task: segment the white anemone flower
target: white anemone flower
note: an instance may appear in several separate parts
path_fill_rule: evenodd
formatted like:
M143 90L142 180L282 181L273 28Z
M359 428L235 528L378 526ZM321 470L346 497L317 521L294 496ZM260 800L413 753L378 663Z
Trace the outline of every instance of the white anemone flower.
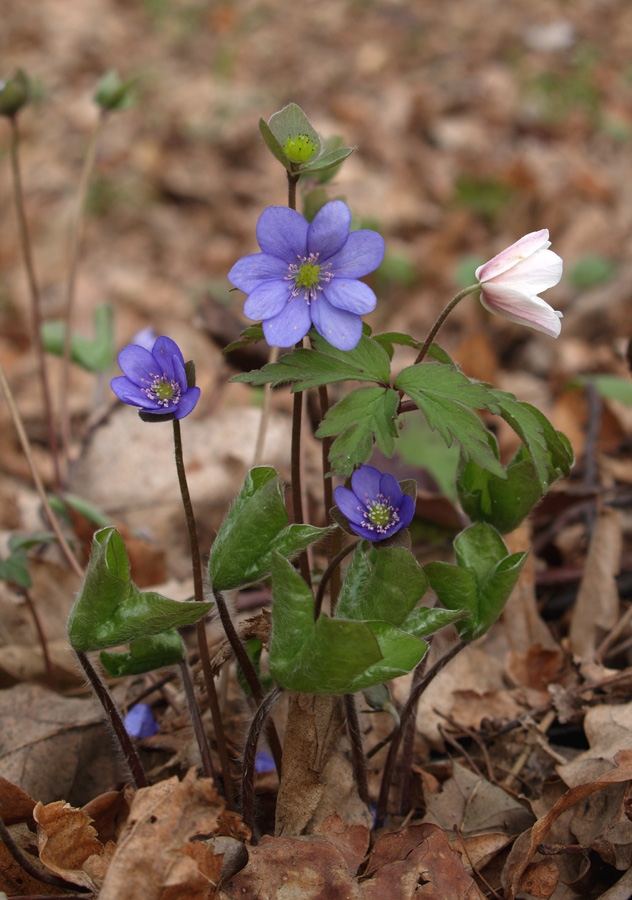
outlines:
M484 307L493 313L515 323L527 326L557 338L560 334L562 313L555 310L537 294L554 286L562 279L563 261L558 255L548 249L550 245L548 229L543 229L526 235L504 250L476 270L476 276L481 288L481 301Z

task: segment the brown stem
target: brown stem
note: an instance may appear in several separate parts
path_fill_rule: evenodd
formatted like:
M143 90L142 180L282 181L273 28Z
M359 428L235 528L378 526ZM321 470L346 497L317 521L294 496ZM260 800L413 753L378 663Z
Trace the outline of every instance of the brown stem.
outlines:
M208 741L203 726L198 706L196 701L194 689L188 665L186 661L182 660L179 664L188 705L201 758L203 770L207 778L211 779L219 790L217 779L210 752Z
M27 588L23 588L22 592L34 622L42 652L48 681L53 688L56 688L56 680L51 661L46 637L38 611L34 600L30 592Z
M302 500L301 473L301 437L303 392L296 392L293 396L293 409L291 447L291 489L293 513L293 523L298 524L304 523L304 516ZM303 550L299 557L299 565L302 577L310 588L312 587L311 575L307 550ZM297 346L302 346L301 340Z
M370 805L370 798L368 785L366 757L363 748L362 736L354 694L345 694L344 699L348 733L350 740L359 796L366 805Z
M272 709L283 692L283 688L278 686L268 694L259 706L251 723L244 751L242 779L242 790L243 818L244 822L254 835L255 824L254 807L255 792L254 787L256 755L260 732Z
M77 206L72 226L70 242L70 258L66 297L65 333L62 362L60 398L60 414L62 453L65 471L67 478L70 455L71 429L69 407L70 381L70 363L76 280L83 231L85 203L89 181L94 165L97 145L106 116L106 111L102 110L88 145L80 178L78 191Z
M425 357L436 335L449 315L462 299L466 296L480 289L480 284L477 283L464 289L456 295L451 300L436 320L423 345L414 363L415 365L421 363Z
M234 792L230 767L230 763L221 713L213 676L204 620L197 622L196 632L205 685L211 713L224 784L226 801L229 809L234 809ZM195 518L186 476L183 454L180 420L173 419L174 451L178 477L188 531L194 586L194 594L196 602L204 602L204 593L202 577L201 558Z
M24 852L15 841L9 830L5 824L2 818L0 818L0 838L16 861L28 875L40 882L64 889L70 889L82 893L91 892L85 887L72 884L54 873L45 871L32 861L31 857Z
M84 671L104 709L111 723L129 767L137 788L148 787L148 781L132 740L125 727L119 711L107 687L90 661L86 653L79 651L75 651L78 659Z
M459 641L439 659L423 677L411 692L402 713L399 727L391 742L384 768L381 786L377 806L375 824L376 829L382 826L385 817L388 797L394 773L396 760L401 740L412 712L422 694L436 676L467 644L463 641Z
M56 486L60 486L61 481L57 436L55 429L51 393L41 331L42 322L41 297L33 260L28 225L26 218L19 161L19 135L16 116L10 117L11 129L10 151L14 193L20 240L29 287L31 299L33 330L33 341L38 362L49 448L54 466Z
M264 701L264 693L251 660L237 632L221 592L213 589L214 596L221 622L236 659L248 684L255 702L259 705ZM269 721L266 727L266 732L271 752L280 778L281 769L282 748L273 722Z
M409 809L403 809L409 798L409 790L412 771L412 759L414 744L416 715L418 704L417 700L412 709L403 736L403 742L401 758L400 797L400 813L405 816ZM422 660L415 668L411 685L410 694L414 693L423 676L425 667L425 660Z
M359 540L349 544L341 550L333 560L329 563L322 576L318 589L315 601L314 610L314 618L317 619L320 614L326 588L329 581L333 573L337 570L344 558L356 548L360 542Z

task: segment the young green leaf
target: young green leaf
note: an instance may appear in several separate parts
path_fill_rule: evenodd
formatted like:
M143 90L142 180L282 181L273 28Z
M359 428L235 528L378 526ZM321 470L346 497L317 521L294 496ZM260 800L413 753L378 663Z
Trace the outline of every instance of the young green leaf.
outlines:
M94 534L90 558L83 585L69 615L67 626L70 643L75 650L85 652L104 649L198 621L212 607L212 603L176 601L153 592L140 593L130 579L129 562L123 538L114 527L107 527Z
M395 390L379 387L362 387L351 392L329 410L317 429L316 436L321 437L339 435L333 443L330 452L329 459L334 473L349 476L355 467L367 461L371 455L375 443L385 456L390 457L394 450L394 441L397 436L396 420L399 397Z
M345 574L337 607L337 616L341 618L364 620L384 620L399 628L429 587L427 578L411 552L402 548L382 548L375 555L375 560L371 561L360 543L354 554Z
M173 629L162 633L131 641L129 651L121 652L101 651L100 656L101 663L110 676L118 678L128 675L138 675L161 667L174 665L186 658L184 645L179 633Z
M97 373L105 371L111 367L115 356L115 345L112 307L108 304L101 304L94 310L94 339L87 338L81 335L75 334L71 335L71 360L89 372ZM59 356L63 355L64 350L66 327L65 322L59 320L43 322L41 329L42 341L46 352Z

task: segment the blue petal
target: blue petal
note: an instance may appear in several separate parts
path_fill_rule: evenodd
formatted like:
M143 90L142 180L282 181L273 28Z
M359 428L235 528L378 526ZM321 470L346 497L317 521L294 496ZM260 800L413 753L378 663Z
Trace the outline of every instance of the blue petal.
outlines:
M182 394L177 407L175 408L174 415L175 419L180 419L190 414L195 407L200 397L200 388L196 387L192 387Z
M267 343L271 346L288 347L300 341L307 333L311 325L310 308L302 297L297 297L285 303L281 312L277 315L263 321L263 330Z
M257 240L263 252L283 260L287 263L295 263L298 257L302 258L306 256L308 224L304 217L298 212L287 207L275 206L264 210L260 216L256 228Z
M387 473L382 475L380 482L380 492L384 497L389 499L393 507L397 508L400 504L402 500L402 493L401 488L395 477L392 475Z
M156 368L156 362L151 352L144 348L138 345L128 345L120 351L118 358L118 362L121 369L128 378L137 385L141 385L153 381L152 373L157 375Z
M355 522L359 524L363 520L366 507L360 503L355 493L348 489L343 487L337 487L334 491L334 498L337 506L344 516L351 522Z
M363 464L360 468L354 471L351 477L351 481L352 489L356 496L364 501L367 496L369 501L375 500L380 490L380 482L382 474L379 470L372 466Z
M349 236L349 230L351 222L351 212L343 201L338 200L326 203L319 211L310 225L307 237L307 254L318 253L320 263L327 261L335 254L343 248Z
M249 294L263 281L271 279L281 279L288 273L288 262L266 253L257 253L243 257L237 261L228 274L228 279L232 285Z
M138 385L135 384L125 376L120 376L111 380L110 384L113 391L120 400L133 406L154 409L158 409L158 403L147 396Z
M175 373L173 359L178 358L184 366L184 359L181 350L175 342L166 336L162 336L157 339L151 352L158 365L162 367L159 371L159 375L165 373L169 381L175 378Z
M338 277L345 277L358 278L368 274L378 268L383 261L385 250L385 241L379 233L369 230L359 230L350 233L348 240L339 252L328 260L331 264L331 269Z
M351 350L357 345L362 334L362 321L360 316L348 311L339 309L333 306L321 294L311 301L311 317L316 328L323 338L334 347L341 350Z
M173 357L174 379L180 386L183 392L187 390L187 378L184 363L177 357Z
M398 522L398 530L407 527L410 523L415 513L415 502L412 496L404 494L399 509L400 524Z
M338 309L342 309L357 314L362 315L372 312L376 305L376 296L373 290L363 282L346 278L333 278L330 282L322 285L322 292L327 301Z
M280 313L290 298L291 286L287 281L278 280L261 283L253 289L244 303L244 314L248 319L259 320L274 317Z

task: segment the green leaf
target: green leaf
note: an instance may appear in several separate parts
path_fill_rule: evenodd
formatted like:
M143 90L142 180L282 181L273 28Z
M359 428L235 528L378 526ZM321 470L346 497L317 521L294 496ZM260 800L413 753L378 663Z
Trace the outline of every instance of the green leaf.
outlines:
M184 645L179 633L173 629L162 633L139 639L130 642L130 648L128 652L117 652L101 651L100 656L101 663L110 676L118 678L128 675L137 675L166 666L170 666L182 661L186 658Z
M586 384L590 383L594 385L598 393L605 399L612 399L629 406L632 406L632 379L614 375L598 374L592 374L590 375L581 376L577 379L581 384Z
M465 610L458 610L444 609L440 607L429 608L425 607L416 607L400 626L402 630L419 638L426 638L442 628L466 618L470 614Z
M325 536L332 529L315 527L308 525L286 525L288 517L278 476L272 467L257 467L250 471L240 492L222 525L212 546L209 564L209 577L214 590L225 591L256 581L270 574L272 552L276 550L291 559L306 547Z
M293 383L293 392L306 390L323 385L351 380L372 381L388 385L390 374L389 359L384 350L370 338L362 336L358 345L351 351L340 351L330 345L323 338L312 336L315 349L299 348L285 354L275 363L267 364L261 370L256 370L233 377L231 381L260 385L268 383L275 387L287 383Z
M397 332L387 332L379 334L373 336L373 340L380 344L388 354L389 358L392 359L394 351L393 344L405 346L410 346L420 351L422 345L421 342L417 341L408 334Z
M456 566L441 562L431 563L423 567L431 586L445 607L455 610L464 610L470 613L470 618L457 622L457 629L464 640L471 641L485 633L498 618L517 581L528 552L509 555L503 540L493 527L485 523L478 523L463 531L455 540Z
M349 476L355 467L367 461L373 452L374 442L385 456L390 457L394 450L394 441L397 436L396 416L399 399L397 392L389 388L365 387L354 390L330 409L316 431L316 436L320 438L328 436L340 435L332 444L329 457L333 472L345 476Z
M250 638L243 643L248 656L251 661L260 684L264 693L266 693L273 687L273 680L270 675L262 674L260 666L260 661L263 645L261 641L257 638ZM241 688L246 696L251 697L252 693L250 686L239 663L236 664L236 677Z
M469 379L455 368L437 363L430 363L404 368L395 381L395 388L405 391L423 413L429 426L438 432L449 448L454 440L460 445L466 458L472 458L502 478L506 473L492 452L487 437L488 432L475 410L485 408L492 402L489 386Z
M284 148L288 139L296 138L303 135L315 146L314 155L318 155L321 150L321 139L303 110L295 103L291 103L272 115L267 124L270 131L276 139L281 148Z
M223 349L223 354L227 354L231 352L254 344L264 340L264 336L262 323L256 323L245 328L241 333L240 338L232 342Z
M32 583L31 577L28 568L28 554L24 548L17 548L5 559L0 561L0 579L8 584L12 583L21 588L27 589L31 587Z
M282 145L272 131L265 119L260 118L259 123L260 132L266 145L271 152L284 167L290 171L292 167L290 161L284 152Z
M86 370L95 373L106 371L113 363L115 356L115 344L113 322L113 310L109 304L100 304L94 311L94 340L74 333L71 338L71 360ZM41 336L45 351L54 355L63 356L64 350L66 327L65 322L58 320L44 322L41 327Z
M41 544L53 543L57 541L57 537L54 532L47 531L37 532L25 535L12 534L9 538L8 546L11 551L15 551L22 548L26 550L30 549Z
M329 170L337 167L355 151L356 147L343 147L320 155L316 160L307 163L301 166L301 174L310 174L323 173Z
M386 621L368 621L367 624L376 638L382 657L380 661L368 667L365 671L358 675L347 684L344 693L352 693L395 678L408 673L422 660L428 650L428 644L424 641L395 627Z
M69 639L75 650L85 652L104 649L196 622L210 610L212 603L204 603L176 601L153 592L140 593L130 579L129 562L123 538L114 527L107 527L94 534L90 558L83 585L69 615L67 627Z
M381 549L375 555L375 560L371 561L360 544L355 551L345 574L337 607L337 616L341 618L363 620L383 620L401 628L404 621L428 588L427 578L411 552L403 548Z

